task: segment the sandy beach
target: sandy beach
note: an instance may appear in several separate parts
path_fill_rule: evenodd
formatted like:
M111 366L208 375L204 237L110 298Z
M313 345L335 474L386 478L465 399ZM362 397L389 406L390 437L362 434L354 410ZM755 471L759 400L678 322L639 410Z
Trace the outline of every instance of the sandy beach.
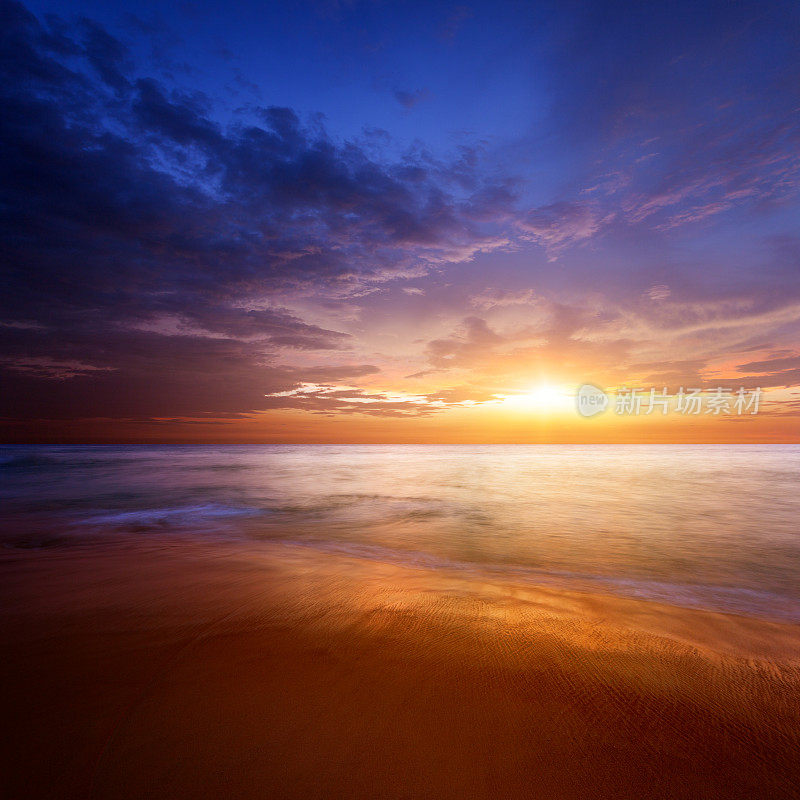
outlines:
M0 557L4 649L0 677L4 697L3 796L11 798L222 798L492 798L797 797L800 784L800 631L797 626L628 599L497 582L278 545L141 539L29 550L6 548Z

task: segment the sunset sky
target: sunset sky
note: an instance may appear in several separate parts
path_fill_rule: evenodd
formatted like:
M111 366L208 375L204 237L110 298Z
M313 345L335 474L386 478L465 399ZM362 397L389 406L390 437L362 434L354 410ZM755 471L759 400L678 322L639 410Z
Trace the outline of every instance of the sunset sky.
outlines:
M800 5L796 2L553 3L259 2L3 2L2 29L2 240L4 288L0 298L0 409L4 441L93 442L800 442ZM577 415L571 396L586 382L614 393L629 387L764 389L758 414Z

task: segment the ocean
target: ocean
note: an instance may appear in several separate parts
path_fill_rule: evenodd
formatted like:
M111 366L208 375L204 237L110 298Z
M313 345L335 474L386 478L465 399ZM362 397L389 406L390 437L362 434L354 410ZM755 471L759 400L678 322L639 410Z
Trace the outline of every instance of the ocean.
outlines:
M562 446L341 445L135 446L3 446L0 450L0 545L12 548L82 547L102 539L133 537L203 537L210 542L227 540L264 541L405 564L424 570L444 569L571 588L605 591L675 604L800 621L800 445L572 445Z

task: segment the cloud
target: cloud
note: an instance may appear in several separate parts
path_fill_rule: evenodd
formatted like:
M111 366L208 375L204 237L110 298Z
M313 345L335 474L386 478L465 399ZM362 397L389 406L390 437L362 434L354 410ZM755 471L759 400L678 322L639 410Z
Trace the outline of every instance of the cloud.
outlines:
M0 363L0 380L5 388L0 398L0 417L10 419L65 419L109 417L148 419L185 416L239 417L269 408L265 393L294 390L304 382L352 380L379 373L379 368L370 364L330 364L299 366L276 363L271 343L223 337L170 334L149 330L105 329L101 336L89 325L66 336L54 335L52 331L19 330L6 332L6 356Z
M42 23L19 3L3 1L4 34L0 48L0 143L4 154L0 185L0 239L4 253L6 288L0 300L3 369L12 386L4 394L4 416L157 415L249 413L263 405L265 391L290 389L298 378L272 366L287 351L348 351L354 342L350 333L308 323L276 300L290 293L355 298L387 280L424 274L445 264L461 262L507 243L497 226L508 216L509 190L482 176L475 152L460 151L451 162L434 159L420 148L390 160L376 146L332 139L317 116L304 123L291 108L264 106L221 123L212 100L199 92L186 92L135 70L127 47L91 20L68 23L54 16Z
M800 182L800 165L796 156L800 142L796 115L800 100L800 59L797 46L798 18L790 3L772 3L767 11L757 0L744 0L735 4L712 1L698 5L687 0L677 0L668 6L639 3L623 10L601 2L566 8L551 21L556 55L549 66L555 88L547 129L560 157L568 159L577 196L590 194L607 212L617 212L616 224L624 235L674 232L720 222L724 216L744 212L752 215L796 203Z
M541 299L535 290L531 288L520 290L505 290L493 288L489 288L470 298L470 305L476 308L489 309L501 307L514 306L536 305Z
M408 110L413 108L430 97L430 92L424 88L412 92L396 89L393 94L398 103Z
M295 389L268 394L267 399L270 408L285 408L298 409L321 414L362 414L385 417L430 416L455 406L465 406L497 401L497 394L465 385L423 394L412 394L404 392L371 391L351 386L329 383L304 382Z
M748 388L760 387L764 388L779 387L791 387L800 384L800 356L795 355L786 357L773 358L760 361L755 361L737 365L736 370L742 373L755 373L742 378L741 384Z
M318 123L305 126L291 108L259 108L256 123L242 121L225 130L214 118L210 101L202 95L170 90L151 77L132 77L123 84L112 71L120 69L120 44L92 50L97 70L73 71L62 64L49 32L19 6L11 5L12 30L2 61L5 88L2 142L13 167L4 175L4 193L11 209L3 233L18 267L21 293L32 292L22 281L32 262L40 273L71 271L77 283L89 283L113 259L115 289L142 303L157 282L159 295L175 289L180 303L203 301L210 295L227 300L277 288L378 282L451 260L460 261L499 245L481 223L492 223L491 192L463 156L451 164L434 162L424 155L407 155L399 164L375 160L355 143L332 141ZM87 46L79 29L69 41L69 48L80 54ZM96 72L123 96L108 95L92 76ZM506 212L507 194L497 196L498 218ZM471 194L462 191L466 181L475 186ZM77 250L85 263L74 263Z
M268 408L285 408L298 409L320 414L350 414L354 413L385 417L426 416L443 409L444 403L430 403L425 395L412 395L404 393L377 391L369 391L350 386L331 384L304 383L299 387L293 390L268 394L266 398Z
M462 26L474 15L473 9L466 5L457 5L452 8L441 28L441 35L443 39L452 41L457 35Z
M736 367L737 371L742 372L764 373L782 370L800 368L800 356L789 356L745 363L741 364Z
M64 380L75 377L88 375L95 371L113 370L113 367L100 367L82 363L78 361L61 361L46 357L23 357L0 359L0 363L11 373L20 373L46 379Z
M202 331L238 338L257 338L266 345L304 350L326 350L342 348L352 336L346 333L324 329L318 326L305 323L286 311L275 309L250 309L225 306L206 306L198 309L190 308L180 310L180 316L186 323Z
M671 294L670 288L665 284L655 284L648 289L646 293L647 297L654 301L663 301L669 298Z
M535 241L546 248L549 260L555 260L566 247L589 239L599 232L602 227L613 219L613 214L601 212L595 205L583 203L560 202L532 209L519 220L518 227Z
M445 339L436 339L428 342L426 349L428 358L431 365L439 369L463 366L470 364L487 353L503 341L502 337L490 328L482 318L472 316L465 318L463 322L464 328L460 335Z

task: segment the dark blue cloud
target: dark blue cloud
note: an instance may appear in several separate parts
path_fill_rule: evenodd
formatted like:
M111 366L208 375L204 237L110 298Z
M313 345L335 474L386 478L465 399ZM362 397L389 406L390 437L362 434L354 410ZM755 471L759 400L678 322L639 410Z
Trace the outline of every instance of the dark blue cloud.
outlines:
M257 376L281 349L347 350L350 336L304 322L270 300L279 291L339 286L345 292L443 261L463 258L488 243L486 225L492 223L492 189L462 157L449 165L418 153L393 161L377 159L356 143L334 141L317 121L305 125L291 108L264 107L224 127L213 115L213 102L201 92L188 93L133 71L131 51L97 24L83 18L73 25L54 18L43 24L18 3L4 2L0 139L3 149L1 226L7 289L0 302L5 343L4 368L16 374L17 391L5 393L6 416L22 413L37 381L56 380L62 408L38 408L38 413L78 413L82 396L88 417L105 404L107 413L132 414L138 397L144 413L157 413L159 396L170 414L251 409L288 374L279 370L259 382ZM191 376L201 352L205 366L194 390ZM141 358L150 347L153 353L145 370ZM497 196L500 206L509 202L506 190ZM213 392L233 399L212 402Z

